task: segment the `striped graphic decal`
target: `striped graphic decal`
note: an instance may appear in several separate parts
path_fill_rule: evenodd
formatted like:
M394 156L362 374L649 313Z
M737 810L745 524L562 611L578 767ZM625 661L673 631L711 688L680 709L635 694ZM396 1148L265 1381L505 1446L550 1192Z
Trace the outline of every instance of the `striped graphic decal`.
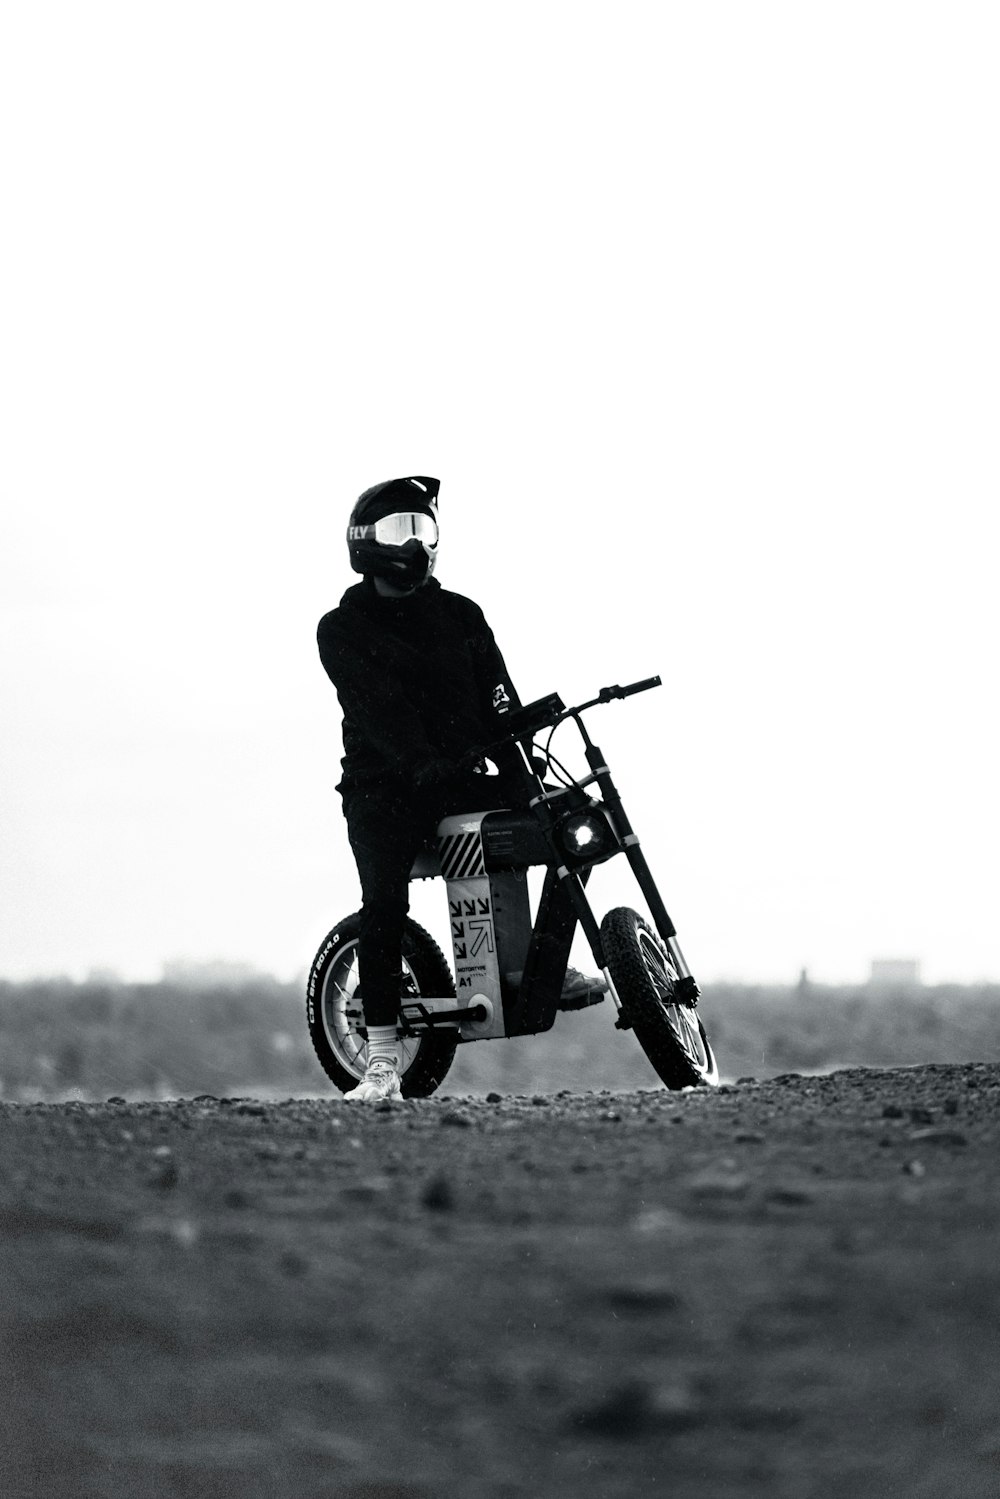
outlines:
M439 839L439 852L442 874L446 880L485 875L485 864L480 829L472 831L445 835Z

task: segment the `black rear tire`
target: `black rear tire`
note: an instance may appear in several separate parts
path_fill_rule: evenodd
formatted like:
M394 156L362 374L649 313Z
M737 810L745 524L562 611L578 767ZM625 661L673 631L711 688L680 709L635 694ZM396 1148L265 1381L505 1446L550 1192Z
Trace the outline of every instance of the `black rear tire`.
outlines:
M341 921L324 939L310 969L307 987L307 1022L314 1049L327 1076L343 1093L355 1088L364 1074L368 1046L356 1030L363 1022L361 1003L355 996L359 980L357 949L360 919L358 912ZM402 1039L403 1055L400 1078L404 1098L428 1097L438 1088L452 1064L458 1042L457 1029L442 1029ZM402 941L402 992L406 997L455 995L452 974L440 949L428 933L415 922L407 918Z
M679 976L664 943L640 915L629 907L610 910L600 926L606 961L620 999L625 1020L629 1022L643 1051L668 1089L679 1090L687 1087L716 1086L719 1080L717 1064L698 1011L671 998Z

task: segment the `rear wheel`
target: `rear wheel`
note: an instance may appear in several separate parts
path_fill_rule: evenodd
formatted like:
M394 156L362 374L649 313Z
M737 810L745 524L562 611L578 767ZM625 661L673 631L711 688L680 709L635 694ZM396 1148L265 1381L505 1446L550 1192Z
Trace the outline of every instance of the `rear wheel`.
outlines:
M325 938L312 964L307 985L307 1021L315 1052L328 1077L343 1093L354 1088L364 1075L368 1045L357 1029L364 1024L361 1002L357 995L359 981L358 942L360 919L357 913L340 922ZM441 1029L402 1039L401 1087L404 1097L426 1097L433 1093L444 1079L454 1058L459 1036L455 1029ZM433 938L415 922L408 918L403 933L401 996L454 996L454 984L447 962Z
M715 1086L718 1082L718 1067L704 1028L696 1010L675 1000L678 971L662 940L636 911L623 907L608 912L601 926L601 936L607 963L622 1005L624 1017L632 1026L637 1040L662 1081L669 1089L678 1090L688 1086Z

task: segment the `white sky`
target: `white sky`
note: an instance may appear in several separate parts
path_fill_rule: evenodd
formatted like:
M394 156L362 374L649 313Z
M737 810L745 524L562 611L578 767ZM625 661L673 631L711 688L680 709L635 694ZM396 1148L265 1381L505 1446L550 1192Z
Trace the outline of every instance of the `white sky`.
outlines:
M442 582L482 603L524 699L555 689L576 702L606 683L662 673L667 689L604 709L594 724L699 977L864 979L872 956L920 957L928 980L1000 978L996 549L1000 224L998 182L1000 12L991 4L514 3L195 4L13 4L0 22L0 372L2 409L0 977L118 967L126 976L156 977L163 959L227 957L292 976L359 895L339 807L339 710L315 653L314 623L352 582L342 535L356 493L399 472L441 476ZM593 881L611 904L635 899L614 864ZM423 887L414 910L442 935L440 887Z

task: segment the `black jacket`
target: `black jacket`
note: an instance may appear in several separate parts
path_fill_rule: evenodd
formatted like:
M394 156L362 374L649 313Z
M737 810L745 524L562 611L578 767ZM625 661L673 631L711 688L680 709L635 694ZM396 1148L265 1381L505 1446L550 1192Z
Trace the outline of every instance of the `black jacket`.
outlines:
M521 705L482 609L469 599L446 590L433 578L412 594L398 599L380 597L369 577L346 591L338 608L323 616L316 631L321 662L337 690L343 713L343 795L377 785L404 790L449 762L456 762L502 733L504 714Z

